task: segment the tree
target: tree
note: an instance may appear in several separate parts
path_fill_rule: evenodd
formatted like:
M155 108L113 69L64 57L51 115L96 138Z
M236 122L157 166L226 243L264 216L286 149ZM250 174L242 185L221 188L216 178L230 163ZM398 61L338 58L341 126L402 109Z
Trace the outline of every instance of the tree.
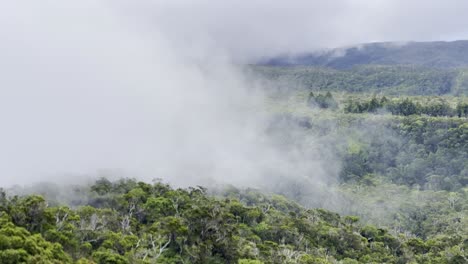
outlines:
M13 264L20 263L71 263L71 258L66 254L58 243L51 243L44 240L40 234L32 234L24 228L16 226L9 220L7 216L3 215L0 219L0 262L5 264L9 263Z

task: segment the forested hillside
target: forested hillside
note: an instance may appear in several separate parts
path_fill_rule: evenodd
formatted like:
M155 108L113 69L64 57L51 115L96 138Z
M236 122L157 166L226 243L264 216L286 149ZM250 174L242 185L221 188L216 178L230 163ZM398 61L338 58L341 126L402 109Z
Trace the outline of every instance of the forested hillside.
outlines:
M380 93L396 95L468 95L468 78L467 71L463 69L434 69L414 66L392 65L364 65L362 66L356 66L349 69L339 70L328 68L305 66L290 66L282 67L260 66L251 66L247 71L256 76L260 76L269 82L272 88L283 90L290 90L294 89L298 90L327 91L339 91L355 93Z
M436 237L461 235L466 243L468 231L467 189L468 179L468 101L463 79L464 69L433 69L410 66L384 66L366 65L343 70L297 66L287 67L252 66L253 72L274 81L268 83L272 95L268 104L272 112L277 114L277 121L287 120L306 131L302 134L282 134L285 138L298 144L314 141L322 149L333 152L340 160L339 186L332 188L335 197L320 199L309 193L307 184L296 182L284 188L283 194L312 207L330 208L343 214L356 215L366 222L387 228L394 234L409 234L426 240ZM462 263L467 261L465 256Z
M468 245L465 234L442 235L425 240L409 235L391 235L388 230L360 223L357 217L350 216L344 217L322 209L307 209L281 196L264 194L252 189L240 190L233 187L218 191L216 196L209 196L204 188L174 189L160 182L150 184L127 179L114 182L102 179L87 187L76 187L74 191L86 197L86 201L72 201L71 207L36 195L8 197L2 190L0 200L0 263L239 263L243 264L282 263L466 263L465 253Z
M314 183L291 178L273 191L284 196L261 190L228 186L208 190L202 187L174 189L158 180L151 184L130 179L111 181L103 178L88 186L75 186L68 189L65 200L59 194L58 187L47 185L25 192L39 195L21 194L21 190L12 189L0 192L0 263L240 263L245 264L278 263L466 263L468 246L468 122L466 118L466 99L459 97L410 96L406 97L360 94L301 91L286 97L272 97L268 103L273 119L270 133L286 144L308 147L307 142L315 142L313 146L326 149L341 161L337 183L327 187L319 193L311 193Z
M65 187L48 183L24 189L19 187L0 189L0 263L234 263L242 264L323 263L343 264L362 263L468 263L468 70L450 67L434 68L421 61L421 66L369 64L342 69L302 66L246 66L244 73L266 88L267 125L262 135L280 150L284 159L299 160L298 166L314 164L309 170L280 172L272 171L263 176L265 183L258 189L227 185L203 187L178 188L157 180L151 183L131 179L109 180L103 177L92 184Z
M93 1L10 1L0 3L0 264L468 264L468 0L393 0L267 1L263 0Z
M389 42L383 43L369 43L350 47L346 47L306 54L287 56L281 56L264 60L261 64L278 66L295 65L303 65L327 67L338 69L344 69L359 65L415 65L433 68L456 68L468 66L468 41L464 40L448 42L439 41L437 42L418 42L396 43Z

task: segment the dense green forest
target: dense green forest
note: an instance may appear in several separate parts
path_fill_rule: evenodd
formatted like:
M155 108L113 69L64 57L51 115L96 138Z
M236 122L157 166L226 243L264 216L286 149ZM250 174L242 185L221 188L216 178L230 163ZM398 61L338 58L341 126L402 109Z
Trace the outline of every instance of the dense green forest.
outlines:
M277 114L277 121L293 124L302 129L305 133L284 133L280 136L301 145L311 141L323 151L332 152L334 157L339 157L339 165L332 162L328 166L340 166L339 183L333 189L334 197L323 194L318 200L316 195L308 194L309 185L299 182L291 183L281 193L307 206L327 208L344 214L359 216L363 222L386 228L394 235L407 234L426 240L442 236L462 236L466 242L468 231L467 189L468 179L468 100L463 79L464 69L439 70L409 66L371 66L367 65L344 70L307 67L256 67L254 71L274 80L270 85L272 97L268 103L271 111Z
M364 225L354 216L343 216L321 209L307 209L279 195L267 195L252 189L242 190L230 187L208 195L205 188L174 189L158 181L151 184L128 179L113 182L101 178L90 187L77 187L74 191L85 195L88 201L74 201L71 207L63 205L36 195L8 197L2 190L0 201L0 263L217 263L240 263L244 264L279 263L466 263L467 240L462 233L436 236L426 240L407 234L391 235L388 230L371 225Z
M305 66L273 67L265 66L252 66L247 70L257 77L259 75L268 80L270 87L278 89L289 90L294 89L301 90L347 92L374 93L381 93L395 95L468 95L468 77L466 69L435 69L416 66L394 65L362 65L343 70L328 68Z
M313 149L322 155L324 186L301 177L269 175L268 181L281 183L266 189L243 188L235 186L176 188L158 180L151 183L130 179L110 180L103 178L89 185L62 187L48 184L30 189L3 189L0 193L0 263L237 263L241 264L294 263L468 263L468 235L468 83L463 69L433 69L408 66L371 66L367 65L344 70L304 67L279 67L251 66L248 73L263 77L263 84L270 88L266 105L271 116L266 133L272 142L277 142L287 155L290 148L312 161L317 157L308 157L307 150Z

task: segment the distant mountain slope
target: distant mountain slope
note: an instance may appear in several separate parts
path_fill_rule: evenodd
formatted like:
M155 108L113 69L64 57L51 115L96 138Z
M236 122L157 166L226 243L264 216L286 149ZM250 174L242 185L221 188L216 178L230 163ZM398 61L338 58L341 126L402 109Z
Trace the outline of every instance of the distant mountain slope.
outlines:
M314 91L322 90L327 91L362 92L374 92L397 95L468 95L468 70L464 69L438 69L416 66L386 65L362 65L347 69L339 70L325 67L305 66L250 66L249 68L252 73L269 82L269 86L277 88L281 90L300 90L304 89Z
M370 43L347 48L334 49L323 52L306 54L294 56L281 56L264 60L259 64L264 65L277 66L300 65L328 67L338 69L343 69L350 68L357 65L371 64L378 65L415 65L433 68L453 68L468 67L468 40L461 40L450 42L410 42L405 44L388 42L384 43Z

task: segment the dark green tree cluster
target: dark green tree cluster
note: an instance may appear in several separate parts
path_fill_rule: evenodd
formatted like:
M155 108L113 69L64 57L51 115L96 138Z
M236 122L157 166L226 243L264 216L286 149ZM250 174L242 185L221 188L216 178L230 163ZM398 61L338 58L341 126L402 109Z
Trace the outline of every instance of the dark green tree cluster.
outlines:
M449 103L442 99L431 101L426 103L422 103L408 98L402 99L396 99L390 100L383 95L380 99L374 96L368 100L357 100L349 99L345 101L344 112L347 113L375 113L379 111L383 113L388 112L394 115L401 115L405 116L414 115L443 116L453 116L464 117L468 116L467 111L468 108L466 103L459 102L455 108L452 108Z
M378 111L376 110L382 109L382 111L386 105L387 107L389 100L384 96L380 98L376 98L375 96L370 99L371 100L365 101L359 101L351 99L349 99L345 102L344 111L346 113L367 113L365 112L374 113Z
M468 103L465 103L459 102L456 108L456 112L458 117L468 117Z
M308 101L308 105L312 107L318 107L324 109L328 108L332 109L336 109L338 105L337 103L330 92L323 94L320 93L316 95L312 92L309 93Z
M392 236L386 230L367 225L362 226L356 217L341 217L337 214L320 209L306 209L278 195L265 195L251 189L239 190L232 187L221 192L218 198L208 195L204 188L174 189L159 182L152 184L127 179L113 182L101 178L89 190L89 202L75 208L64 206L51 206L40 196L9 197L2 191L0 214L0 263L204 263L337 263L406 263L410 262L441 263L465 263L467 242L460 237L425 240L402 236L398 237Z

